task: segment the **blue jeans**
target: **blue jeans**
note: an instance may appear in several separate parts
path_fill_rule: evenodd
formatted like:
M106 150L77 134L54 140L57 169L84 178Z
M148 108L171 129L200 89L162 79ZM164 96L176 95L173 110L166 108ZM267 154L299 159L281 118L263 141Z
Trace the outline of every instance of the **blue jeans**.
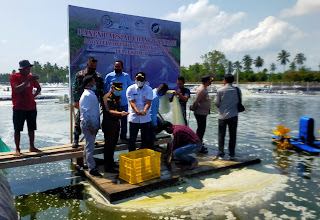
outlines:
M189 164L193 163L196 159L193 157L188 155L188 154L195 153L199 152L201 150L202 146L201 142L196 142L198 143L194 143L188 144L175 150L174 149L173 156L176 158L180 160Z
M122 116L121 119L121 126L120 139L126 139L127 129L127 116ZM121 111L129 112L128 111L128 105L123 105L125 106L121 106Z
M86 142L83 153L84 155L84 165L87 165L89 170L89 171L95 168L96 166L96 164L93 155L94 155L94 151L95 145L94 146L96 135L92 135L88 129L82 128L82 130L86 140Z

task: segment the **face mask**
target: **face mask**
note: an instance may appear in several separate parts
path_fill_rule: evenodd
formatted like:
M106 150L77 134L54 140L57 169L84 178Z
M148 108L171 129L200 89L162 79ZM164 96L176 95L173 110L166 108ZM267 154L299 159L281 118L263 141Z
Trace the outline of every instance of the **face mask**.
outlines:
M95 84L92 88L91 86L91 90L93 91L96 91L96 86Z
M139 88L143 87L144 83L145 82L137 81L136 82L136 83Z
M162 91L159 91L158 93L161 98L164 94Z
M120 96L122 91L120 90L115 90L114 93L115 96Z
M96 70L96 68L92 68L88 67L88 73L90 74L94 74Z
M121 73L123 71L120 69L115 69L115 73Z

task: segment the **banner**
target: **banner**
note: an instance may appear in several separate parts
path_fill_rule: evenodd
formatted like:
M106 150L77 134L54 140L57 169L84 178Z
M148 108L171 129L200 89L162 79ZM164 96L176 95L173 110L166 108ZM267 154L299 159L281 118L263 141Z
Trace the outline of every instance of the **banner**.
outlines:
M99 60L97 70L104 78L108 73L113 71L114 62L120 60L124 62L124 72L128 73L133 81L136 73L141 71L146 73L146 78L152 88L158 87L160 83L167 83L170 88L176 88L176 80L180 73L180 41L181 23L157 19L116 13L73 6L69 6L69 40L70 62L70 87L71 87L76 73L81 70L85 69L89 57L95 57Z

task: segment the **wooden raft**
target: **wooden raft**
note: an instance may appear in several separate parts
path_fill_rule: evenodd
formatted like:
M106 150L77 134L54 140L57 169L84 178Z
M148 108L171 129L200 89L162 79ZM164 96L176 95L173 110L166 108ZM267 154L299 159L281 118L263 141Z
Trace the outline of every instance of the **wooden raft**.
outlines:
M21 150L22 155L19 157L14 156L15 151L6 152L0 153L0 169L10 168L22 166L38 164L52 162L69 159L76 158L83 158L83 148L86 142L81 142L77 149L72 148L70 144L56 146L50 147L39 148L42 152L29 152L29 150ZM159 145L162 144L166 144L171 142L171 135L159 134L157 137L155 144ZM102 154L104 146L104 141L97 141L95 148L94 154ZM126 142L119 140L116 147L116 151L127 150L129 145ZM141 139L137 137L137 146L139 147L141 144ZM83 160L79 160L80 162Z
M90 181L93 185L105 198L111 202L113 202L131 197L140 194L171 186L176 185L181 183L181 177L192 178L199 176L206 175L219 172L227 169L243 167L248 165L260 163L260 159L244 156L237 157L235 161L217 159L213 156L211 156L217 152L210 152L211 155L202 155L198 154L197 159L199 163L193 170L189 170L184 167L179 166L172 162L171 169L170 171L162 161L161 166L161 177L133 185L126 182L118 178L118 174L106 173L105 174L103 165L99 165L99 171L103 176L103 178L96 178L89 175L89 172L84 170L77 165L76 168L86 179Z

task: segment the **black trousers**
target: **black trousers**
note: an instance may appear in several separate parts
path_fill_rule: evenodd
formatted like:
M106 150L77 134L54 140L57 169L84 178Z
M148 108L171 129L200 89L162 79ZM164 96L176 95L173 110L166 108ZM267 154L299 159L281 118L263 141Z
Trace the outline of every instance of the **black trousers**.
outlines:
M236 140L237 132L238 116L236 116L231 118L222 120L220 118L218 121L218 141L219 149L218 153L220 156L224 156L225 155L224 150L225 136L226 132L226 128L228 125L229 133L229 156L235 156L235 152Z
M106 171L114 168L114 153L117 142L119 137L120 129L120 121L112 120L104 120L103 123L102 127L104 134L104 139L105 143L104 148L104 167Z
M151 122L143 123L134 123L130 122L130 132L129 147L129 151L133 151L136 150L135 142L139 131L141 128L141 138L142 142L140 150L141 149L146 148L150 148L152 135L152 129Z
M196 133L199 138L201 142L203 142L203 138L206 128L206 121L207 115L204 115L194 114L197 122L197 129Z

